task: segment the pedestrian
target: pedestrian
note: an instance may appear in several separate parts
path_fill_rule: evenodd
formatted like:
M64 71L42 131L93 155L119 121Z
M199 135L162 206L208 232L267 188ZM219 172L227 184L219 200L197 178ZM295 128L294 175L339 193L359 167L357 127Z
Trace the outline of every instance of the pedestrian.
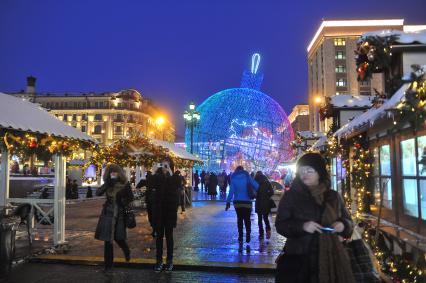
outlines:
M252 197L249 191L253 190L255 192L257 191L259 186L257 182L252 179L248 172L244 170L243 166L238 166L235 171L231 177L230 188L229 193L227 198L226 209L227 211L230 207L230 202L233 200L234 207L236 211L237 217L238 235L238 240L241 245L243 241L243 227L245 224L246 232L246 243L249 243L251 239L251 223L250 216L252 208Z
M353 224L349 213L346 208L340 195L335 191L330 189L330 177L327 171L325 160L318 153L307 153L298 160L296 175L291 185L290 190L286 192L280 201L275 225L278 233L287 238L283 251L277 259L277 265L276 282L301 282L324 283L332 282L337 283L350 283L355 282L347 253L341 242L344 238L348 238L352 235Z
M213 172L212 172L209 177L208 194L209 196L210 194L212 200L213 199L216 197L217 193L218 179L215 173Z
M198 191L199 189L199 182L200 182L198 170L197 169L193 176L194 178L194 191Z
M255 206L255 211L258 216L259 239L264 239L263 221L265 223L266 237L269 240L271 236L271 229L269 220L269 216L272 206L273 201L271 198L274 193L272 186L267 177L260 171L258 171L255 176L255 181L259 184L259 188L257 192Z
M141 187L146 187L145 194L145 199L146 209L148 217L148 220L152 229L151 236L154 237L156 236L156 232L155 225L153 218L153 204L155 196L155 194L154 179L151 171L147 171L145 179L141 179L138 183L136 187L138 189L143 188Z
M122 168L115 164L111 164L106 167L105 172L103 177L104 183L96 192L97 197L106 194L106 200L103 206L102 212L99 219L95 234L96 239L104 241L104 263L106 271L111 271L113 264L113 241L115 241L122 250L126 261L130 262L130 250L127 243L127 232L125 222L125 210L134 199L130 184Z
M71 198L76 199L78 199L78 187L77 180L74 179L71 186L71 196L72 194Z
M205 189L208 194L209 181L210 179L210 172L206 172L205 178L204 182L205 180Z
M91 186L89 186L87 187L86 198L92 198L93 196L92 190Z
M184 178L179 170L178 169L175 173L175 174L178 178L176 179L180 180L178 184L179 196L179 203L181 207L181 213L184 213L185 211L185 186L186 182Z
M176 226L177 222L177 211L179 203L179 185L182 179L176 174L171 175L174 168L172 161L166 158L159 166L154 176L155 198L154 200L153 215L157 236L156 237L156 264L154 268L155 272L160 272L163 268L167 271L172 271L173 267L173 251L174 247L173 234L173 230ZM167 258L166 265L163 267L163 243L164 235L166 239L167 251Z
M67 177L66 182L66 199L71 199L72 197L72 184L70 178Z
M218 174L217 178L218 180L219 190L221 194L227 193L226 192L226 188L227 184L226 182L227 176L224 170L222 173Z
M201 191L204 191L205 189L205 180L206 172L207 171L203 170L200 175L201 183Z

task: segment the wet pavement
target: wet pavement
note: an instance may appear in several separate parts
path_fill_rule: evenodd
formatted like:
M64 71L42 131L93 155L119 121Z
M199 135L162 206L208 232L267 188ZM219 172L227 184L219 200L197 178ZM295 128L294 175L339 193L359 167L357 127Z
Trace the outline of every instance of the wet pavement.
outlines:
M181 283L213 282L217 283L224 282L228 283L245 282L249 283L260 282L270 283L274 282L274 274L244 274L222 273L195 271L182 271L176 270L170 273L160 272L162 273L156 273L149 269L125 268L116 268L112 274L105 274L100 267L94 266L83 266L56 264L42 264L28 263L14 267L8 279L3 282L18 283L75 283L83 283L87 282L94 283L109 282L107 283L136 282L174 282Z
M188 207L182 215L179 207L178 222L174 235L175 243L174 257L176 265L197 266L251 268L256 268L273 270L275 266L275 259L284 245L285 239L276 233L274 226L275 216L270 217L271 224L273 233L271 239L259 241L258 236L257 215L253 212L251 216L252 222L252 239L250 244L239 245L237 240L238 236L235 211L232 205L230 210L225 211L225 203L221 201L205 201L206 193L195 193L192 207ZM96 262L102 261L103 253L103 242L94 239L94 233L103 200L89 200L82 202L78 202L67 204L66 213L66 238L70 246L70 250L66 254L50 256L44 258L53 260L58 259L63 261L72 260ZM152 231L147 220L146 211L137 211L137 227L128 231L128 236L132 259L131 263L153 263L155 258L155 239L150 235ZM35 249L51 246L51 231L50 226L40 226L36 232ZM18 240L18 254L25 254L26 239ZM123 256L120 250L115 245L115 256L117 261L122 261ZM216 197L220 200L220 194Z

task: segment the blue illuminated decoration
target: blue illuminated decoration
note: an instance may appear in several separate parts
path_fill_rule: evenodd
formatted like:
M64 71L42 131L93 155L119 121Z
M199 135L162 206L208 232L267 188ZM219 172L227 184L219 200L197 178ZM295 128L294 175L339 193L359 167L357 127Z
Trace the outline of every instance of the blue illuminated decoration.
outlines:
M242 165L249 171L261 170L267 172L274 170L279 163L293 159L293 151L289 143L294 139L292 128L285 112L277 102L266 94L260 91L261 84L263 80L263 74L258 72L260 58L260 54L253 54L251 71L244 71L240 88L227 89L214 94L195 109L201 113L201 117L198 127L194 129L194 154L198 155L204 162L202 169L213 171L225 170L233 171L237 165ZM188 129L184 137L188 148L190 143L190 134Z

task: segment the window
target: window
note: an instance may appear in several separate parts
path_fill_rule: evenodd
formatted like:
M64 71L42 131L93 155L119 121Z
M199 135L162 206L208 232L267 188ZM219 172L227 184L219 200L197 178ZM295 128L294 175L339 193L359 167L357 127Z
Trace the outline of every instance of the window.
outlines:
M373 150L374 162L373 174L374 182L374 194L375 204L379 206L381 199L381 191L383 194L383 207L390 209L392 209L392 193L391 170L390 145L384 145Z
M345 46L345 39L343 38L335 38L334 41L334 46Z
M95 125L94 130L94 134L101 134L102 132L102 126L100 125Z
M359 81L359 85L363 87L369 87L370 85L370 80L366 80L364 81Z
M335 72L338 73L346 73L346 67L343 65L337 65L335 68Z
M86 127L84 124L82 127L81 125L81 130L82 132L86 132Z
M345 55L344 51L336 51L335 58L335 59L339 60L343 60L346 59L346 55Z
M346 87L347 83L346 79L342 78L340 78L336 80L336 87Z
M332 168L331 171L331 181L332 189L340 193L341 195L343 192L343 184L345 180L346 176L346 171L342 163L342 161L340 157L333 157L331 163Z
M100 114L95 114L94 119L96 121L101 121L102 119L102 115Z
M77 115L75 114L72 115L72 120L75 121L77 120Z
M85 121L87 120L87 115L86 114L82 114L82 120Z
M98 108L98 102L95 102L94 106L95 104L95 106L93 107Z
M63 119L65 121L67 121L68 117L68 114L64 114Z
M400 145L401 149L401 163L403 202L404 213L414 217L420 217L426 221L426 136L421 136L419 137L413 138L401 141ZM420 197L420 203L419 200L419 195Z
M120 126L116 126L115 131L117 134L121 134L122 132L122 127Z
M76 102L73 103L74 108L77 108L78 103Z

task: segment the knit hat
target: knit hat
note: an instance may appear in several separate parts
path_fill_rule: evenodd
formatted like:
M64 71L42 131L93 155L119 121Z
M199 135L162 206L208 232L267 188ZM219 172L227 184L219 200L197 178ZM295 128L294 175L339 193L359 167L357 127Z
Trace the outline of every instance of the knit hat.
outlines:
M315 171L319 174L320 178L320 180L328 180L329 178L328 172L326 168L326 162L322 156L320 154L316 153L307 153L298 159L296 166L298 168L302 166L309 166L315 169Z

